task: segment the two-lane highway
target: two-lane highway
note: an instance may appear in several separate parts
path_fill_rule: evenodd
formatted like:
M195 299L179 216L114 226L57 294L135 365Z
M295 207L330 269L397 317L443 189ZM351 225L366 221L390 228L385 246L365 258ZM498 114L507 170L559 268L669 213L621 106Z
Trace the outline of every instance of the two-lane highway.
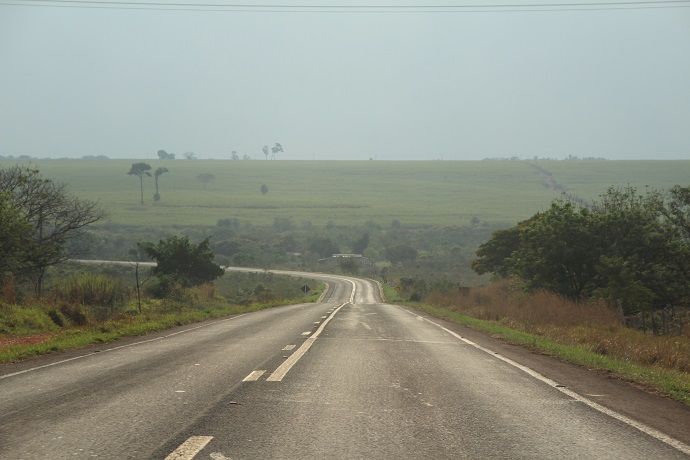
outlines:
M17 364L0 368L0 459L47 459L80 458L135 459L350 458L684 458L687 446L645 427L593 408L588 401L517 365L402 307L383 303L376 283L344 276L275 271L279 274L307 276L328 281L330 288L320 303L279 307L194 326L168 334L141 338L138 342L61 362L56 358L39 361L40 369Z

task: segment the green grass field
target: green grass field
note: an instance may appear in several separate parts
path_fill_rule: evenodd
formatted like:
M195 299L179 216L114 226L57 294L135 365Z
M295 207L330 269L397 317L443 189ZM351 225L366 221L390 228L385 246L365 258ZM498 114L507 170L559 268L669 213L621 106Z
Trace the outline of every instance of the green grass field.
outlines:
M223 218L236 218L256 224L271 224L276 217L291 217L296 225L309 221L318 226L331 221L336 224L361 224L369 220L387 225L395 218L405 224L465 225L475 216L487 222L509 224L528 217L549 204L558 194L548 189L535 169L527 161L440 161L418 162L344 161L227 161L217 160L173 161L145 160L154 168L165 166L171 171L160 178L161 202L153 203L153 178L146 178L144 186L145 206L139 206L139 178L126 175L133 160L34 160L33 164L47 176L69 184L70 190L80 197L98 200L109 213L109 221L117 224L184 225L211 225ZM539 165L552 172L554 178L572 193L585 198L594 198L610 185L648 185L661 188L690 183L690 161L538 161ZM195 178L202 173L213 173L216 179L206 187ZM261 184L267 184L269 191L265 196L260 193ZM14 161L2 160L0 167L10 166Z

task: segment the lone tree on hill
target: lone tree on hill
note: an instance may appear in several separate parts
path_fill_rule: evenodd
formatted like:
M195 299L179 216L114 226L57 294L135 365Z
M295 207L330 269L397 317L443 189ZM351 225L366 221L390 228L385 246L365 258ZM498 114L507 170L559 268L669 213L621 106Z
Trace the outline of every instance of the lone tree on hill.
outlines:
M271 149L272 155L272 159L276 160L276 156L279 152L281 153L285 151L280 143L275 143L273 147Z
M208 184L214 180L215 180L215 176L213 174L209 173L203 173L198 175L197 176L197 180L199 180L203 185L204 189L206 189Z
M164 167L160 167L156 169L154 173L155 193L153 197L154 201L160 201L159 186L158 179L159 181L159 176L170 171L166 168Z
M174 160L175 158L175 154L173 153L169 153L163 149L159 150L158 150L157 154L160 160Z
M262 184L260 188L260 190L262 194L263 195L267 194L269 190L266 184Z
M127 174L132 175L139 177L140 181L140 202L142 206L144 204L143 197L143 180L144 176L151 177L150 170L152 169L150 165L144 162L132 163L130 170Z
M262 149L264 155L265 155L267 161L269 158L269 152L270 154L269 147L266 145L264 145Z

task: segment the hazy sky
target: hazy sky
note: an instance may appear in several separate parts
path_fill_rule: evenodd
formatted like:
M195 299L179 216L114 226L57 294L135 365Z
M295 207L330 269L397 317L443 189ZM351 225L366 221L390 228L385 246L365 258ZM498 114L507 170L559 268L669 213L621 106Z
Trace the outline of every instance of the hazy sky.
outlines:
M201 157L227 157L232 150L262 159L261 146L278 141L286 147L282 159L475 159L500 156L602 156L610 158L690 158L690 8L601 11L438 14L400 14L266 13L195 11L146 11L0 6L0 155L151 157L161 148L178 153L194 151Z

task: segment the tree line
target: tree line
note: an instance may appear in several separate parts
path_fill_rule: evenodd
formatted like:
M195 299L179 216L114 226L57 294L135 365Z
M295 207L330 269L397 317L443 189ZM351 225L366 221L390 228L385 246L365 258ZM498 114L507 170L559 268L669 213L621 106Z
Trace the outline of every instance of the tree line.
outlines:
M676 186L665 192L650 190L641 193L633 187L618 188L612 187L589 206L562 199L553 201L549 208L510 228L494 232L490 240L479 246L472 268L480 274L491 273L499 277L515 276L521 278L528 289L546 289L577 300L595 297L604 298L627 314L660 309L670 306L690 306L690 187Z

